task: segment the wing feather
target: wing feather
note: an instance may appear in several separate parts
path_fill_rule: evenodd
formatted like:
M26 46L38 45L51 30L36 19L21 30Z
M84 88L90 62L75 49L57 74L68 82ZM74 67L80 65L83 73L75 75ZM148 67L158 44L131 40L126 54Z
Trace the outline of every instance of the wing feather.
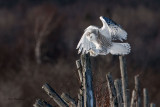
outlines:
M94 54L95 53L95 49L96 49L95 45L86 38L86 32L85 32L79 42L76 49L78 49L78 54L82 52L82 54L85 54L90 53L92 57L93 56L94 56L91 52L91 50Z
M104 21L105 20L109 27L110 28L112 40L121 40L122 41L127 39L127 33L122 27L112 20L106 17L103 17Z

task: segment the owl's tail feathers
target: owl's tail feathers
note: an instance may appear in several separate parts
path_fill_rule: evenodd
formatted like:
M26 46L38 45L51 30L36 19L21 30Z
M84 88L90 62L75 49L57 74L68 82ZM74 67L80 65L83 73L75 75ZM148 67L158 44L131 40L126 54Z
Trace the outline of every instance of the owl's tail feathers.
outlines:
M110 49L109 50L110 53L114 55L126 55L130 53L131 49L130 44L126 43L114 43L114 41Z
M89 50L89 52L91 56L95 57L99 55L104 55L108 54L108 53L98 49L93 49Z

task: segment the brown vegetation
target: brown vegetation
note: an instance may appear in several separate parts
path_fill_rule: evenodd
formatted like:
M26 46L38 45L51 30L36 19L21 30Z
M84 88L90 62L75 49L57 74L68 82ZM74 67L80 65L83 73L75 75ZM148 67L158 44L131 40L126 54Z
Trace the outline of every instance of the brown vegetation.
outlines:
M129 78L133 78L134 74L140 74L141 81L143 82L142 86L148 88L150 95L150 100L156 103L157 107L160 103L158 101L160 94L159 90L160 86L159 80L160 76L159 72L160 54L159 56L160 50L160 9L158 0L154 2L144 1L134 3L131 1L119 0L122 1L118 3L114 1L109 3L102 0L98 1L98 0L82 2L84 1L69 0L69 3L66 3L62 0L62 4L59 4L59 1L55 0L57 3L49 1L47 2L40 2L38 4L22 0L26 2L18 2L10 7L4 6L0 8L0 74L1 72L0 81L0 103L1 107L27 107L32 106L36 98L46 97L48 103L49 100L46 95L41 93L40 87L46 82L55 87L57 92L68 92L73 98L77 98L77 92L80 86L78 82L75 61L79 56L77 53L76 46L85 28L90 25L94 25L101 26L101 22L99 20L99 16L102 15L111 18L121 25L128 33L128 41L132 47L132 52L127 57L127 63ZM119 68L118 57L116 56L106 55L108 56L99 56L92 59L93 74L95 83L100 87L101 82L105 80L105 76L106 72L111 72L114 77L119 77ZM45 33L39 47L41 63L37 66L35 54L35 49L40 33ZM134 80L129 81L132 86ZM99 102L103 103L103 102L97 97ZM106 99L104 96L100 99ZM97 94L101 95L102 93L100 92ZM105 95L106 91L102 91L104 93Z

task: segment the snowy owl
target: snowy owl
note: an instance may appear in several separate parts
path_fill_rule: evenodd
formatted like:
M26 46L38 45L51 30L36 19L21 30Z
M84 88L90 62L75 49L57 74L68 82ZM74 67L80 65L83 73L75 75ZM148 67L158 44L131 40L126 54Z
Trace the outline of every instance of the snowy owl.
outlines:
M131 47L130 49L130 44L126 43L118 43L113 41L116 40L120 40L122 42L127 39L127 32L124 30L123 30L121 26L115 23L115 22L108 18L101 16L100 17L100 21L101 19L103 26L101 28L95 27L97 26L92 26L92 25L86 28L83 35L82 36L77 46L78 52L78 54L82 52L82 54L85 54L90 53L91 56L104 55L106 55L110 53L114 55L126 55L130 53Z

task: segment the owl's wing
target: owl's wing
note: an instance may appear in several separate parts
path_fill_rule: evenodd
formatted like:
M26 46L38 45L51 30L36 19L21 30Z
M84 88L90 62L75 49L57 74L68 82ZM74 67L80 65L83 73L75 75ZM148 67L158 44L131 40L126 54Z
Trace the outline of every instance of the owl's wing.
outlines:
M117 43L113 42L111 48L110 46L109 53L110 53L114 55L126 55L130 53L131 49L130 44L126 43Z
M82 54L85 54L90 53L91 56L97 56L99 53L99 51L97 50L95 45L86 38L86 31L81 38L78 44L76 49L78 49L78 54L82 52Z
M111 35L112 40L121 40L122 41L127 39L127 33L124 29L123 30L121 26L117 24L112 20L106 17L103 17L101 16L106 22L108 25L110 29Z

